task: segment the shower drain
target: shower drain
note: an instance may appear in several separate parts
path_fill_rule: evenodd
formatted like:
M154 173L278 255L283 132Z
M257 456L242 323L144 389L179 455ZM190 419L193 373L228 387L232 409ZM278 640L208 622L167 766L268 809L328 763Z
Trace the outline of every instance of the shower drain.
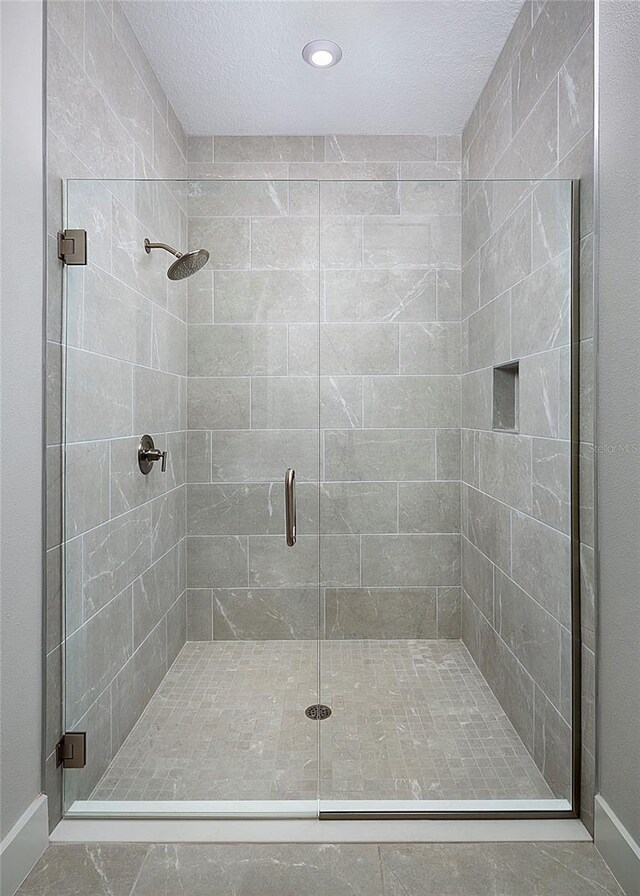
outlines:
M332 710L328 705L320 704L315 704L306 708L305 715L309 718L313 720L321 721L331 716Z

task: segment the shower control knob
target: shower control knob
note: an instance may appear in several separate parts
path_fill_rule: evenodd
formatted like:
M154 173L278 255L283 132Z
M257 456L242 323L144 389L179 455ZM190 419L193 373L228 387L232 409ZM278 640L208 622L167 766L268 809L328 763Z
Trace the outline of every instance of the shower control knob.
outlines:
M141 439L138 448L138 463L140 471L146 476L151 470L155 462L161 461L161 471L166 473L167 452L156 448L153 439L149 434L144 434Z

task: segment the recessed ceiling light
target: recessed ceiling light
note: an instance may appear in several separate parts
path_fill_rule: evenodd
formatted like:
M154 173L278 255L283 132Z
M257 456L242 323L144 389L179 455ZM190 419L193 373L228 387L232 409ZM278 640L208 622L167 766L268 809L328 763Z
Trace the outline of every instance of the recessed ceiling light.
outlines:
M313 67L320 68L328 68L337 64L342 59L342 50L335 42L328 40L316 40L307 44L302 51L302 55L305 61Z

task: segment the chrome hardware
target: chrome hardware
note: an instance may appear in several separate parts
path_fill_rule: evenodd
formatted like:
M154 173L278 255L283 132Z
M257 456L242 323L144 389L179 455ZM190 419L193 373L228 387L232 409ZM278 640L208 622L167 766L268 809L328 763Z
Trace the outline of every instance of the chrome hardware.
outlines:
M58 258L68 265L87 265L86 243L87 231L80 229L66 229L57 233L57 248Z
M144 434L141 439L138 448L138 464L141 472L146 476L152 469L153 463L161 461L161 468L162 472L166 472L167 452L156 449L153 439L150 435Z
M286 540L287 546L291 547L295 545L296 541L296 506L295 483L295 469L288 468L285 473L285 504Z
M62 765L66 768L84 768L86 764L86 732L66 732L56 746L56 767Z

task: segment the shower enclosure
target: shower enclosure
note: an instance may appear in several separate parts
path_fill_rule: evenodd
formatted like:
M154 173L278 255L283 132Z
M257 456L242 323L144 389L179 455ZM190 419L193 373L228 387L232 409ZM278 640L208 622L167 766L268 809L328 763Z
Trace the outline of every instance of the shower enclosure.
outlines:
M87 230L87 265L65 266L65 731L86 733L85 766L64 768L64 796L67 815L156 815L376 817L487 814L572 815L578 808L580 626L577 564L578 308L578 185L569 181L282 180L84 181L66 183L66 227ZM167 254L145 251L145 241L210 253L206 264L178 282L167 278ZM142 471L138 454L145 435L156 452Z

